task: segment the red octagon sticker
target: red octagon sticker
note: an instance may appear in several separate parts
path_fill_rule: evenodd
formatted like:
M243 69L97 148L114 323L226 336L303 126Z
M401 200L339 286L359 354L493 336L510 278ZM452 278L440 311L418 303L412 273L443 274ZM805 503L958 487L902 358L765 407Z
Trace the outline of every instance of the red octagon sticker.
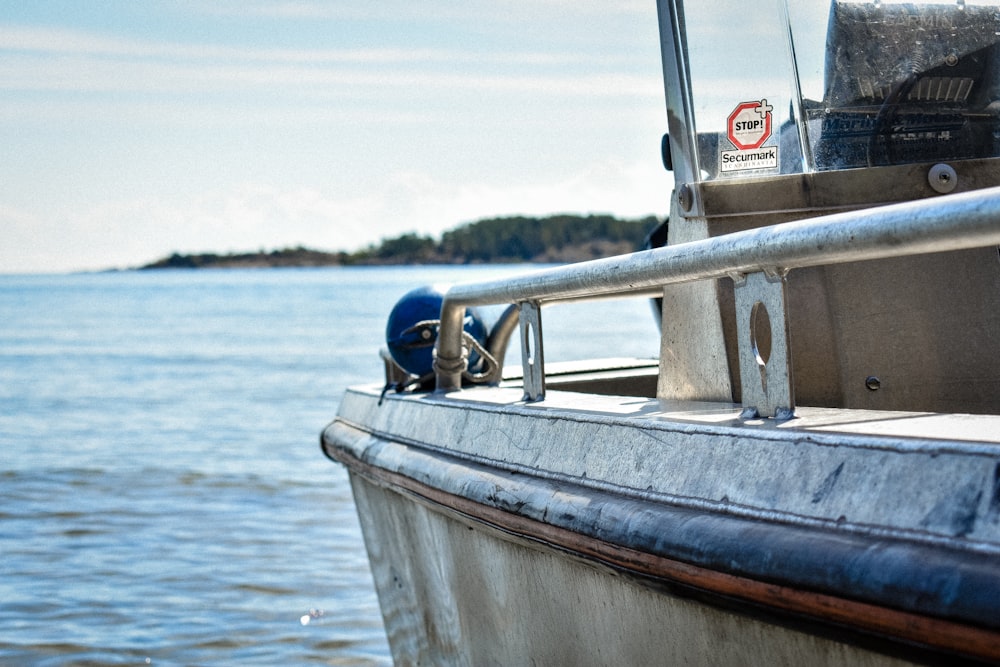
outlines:
M771 111L773 107L767 104L767 100L763 99L759 101L745 102L740 103L730 115L727 120L727 136L734 146L741 150L757 149L771 136L772 120Z

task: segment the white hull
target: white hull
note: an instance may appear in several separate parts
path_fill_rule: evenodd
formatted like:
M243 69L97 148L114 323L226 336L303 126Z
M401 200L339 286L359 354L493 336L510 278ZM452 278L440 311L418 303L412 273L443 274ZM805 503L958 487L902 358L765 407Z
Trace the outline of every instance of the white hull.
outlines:
M389 639L396 665L746 665L750 664L841 665L892 665L906 662L837 641L752 618L658 590L610 570L532 542L520 540L468 518L423 504L355 476L352 482L365 533Z

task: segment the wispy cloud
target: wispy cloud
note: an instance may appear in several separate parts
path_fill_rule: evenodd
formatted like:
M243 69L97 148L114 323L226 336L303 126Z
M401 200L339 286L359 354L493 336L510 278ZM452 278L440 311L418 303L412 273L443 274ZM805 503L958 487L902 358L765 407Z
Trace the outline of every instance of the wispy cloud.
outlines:
M0 90L36 90L91 92L129 91L190 93L231 91L249 88L304 88L322 95L315 87L367 87L434 88L479 91L517 91L553 95L613 96L630 95L646 96L660 94L659 82L648 77L617 73L584 74L573 76L544 73L532 75L485 75L473 72L459 73L409 69L366 69L306 66L299 67L277 64L198 64L97 59L92 57L46 58L12 55L0 60Z
M390 0L376 3L245 0L171 0L113 17L69 12L61 25L23 11L18 23L0 21L0 138L7 159L0 161L0 271L99 268L148 262L170 252L229 251L297 245L350 249L407 231L434 233L466 221L499 214L599 211L640 216L663 208L667 187L657 159L663 107L653 3L599 3L588 0L477 0L419 3Z
M320 64L417 64L422 63L532 65L583 65L600 62L604 64L627 61L627 56L593 55L579 52L565 53L541 51L524 51L492 53L485 49L479 50L409 47L355 48L334 49L326 48L305 49L256 47L252 48L208 44L128 39L106 34L69 29L0 24L0 51L46 55L106 56L130 58L154 58L181 61L210 60L228 62L266 62Z
M202 60L320 63L352 63L356 64L448 61L461 57L461 53L440 49L409 49L395 48L363 49L320 49L252 48L219 45L130 39L104 34L71 29L0 24L0 50L47 55L70 54L80 56L111 56L131 58L162 58L181 61Z
M306 0L275 0L251 2L243 0L216 1L211 3L195 2L187 5L188 11L240 18L256 17L270 19L301 20L358 19L383 21L424 19L431 15L437 20L502 18L511 21L528 21L541 14L554 12L564 16L568 12L587 14L634 14L646 17L656 17L655 4L646 0L620 0L610 3L603 0L509 0L466 0L462 2L418 3L401 0L388 0L366 3L312 1Z
M519 53L495 54L444 49L265 49L131 40L72 30L0 25L0 91L196 93L297 88L320 96L328 89L387 88L424 88L584 96L659 95L659 80L620 69L608 71L608 58L599 59L603 68L595 72L585 67L590 56L564 53ZM504 74L495 73L497 63L504 63Z

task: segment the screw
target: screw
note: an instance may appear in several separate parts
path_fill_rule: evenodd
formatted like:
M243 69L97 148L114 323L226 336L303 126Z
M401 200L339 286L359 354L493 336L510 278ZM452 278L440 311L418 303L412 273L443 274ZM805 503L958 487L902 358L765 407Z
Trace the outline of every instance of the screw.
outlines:
M690 212L693 202L693 194L689 185L684 183L678 190L677 197L678 195L678 203L681 209L685 212Z
M865 380L865 385L868 390L872 391L876 391L880 389L881 383L880 379L875 376L868 376Z
M954 168L946 164L943 163L932 166L928 173L928 182L932 189L939 193L944 194L948 193L954 190L958 183L958 175Z

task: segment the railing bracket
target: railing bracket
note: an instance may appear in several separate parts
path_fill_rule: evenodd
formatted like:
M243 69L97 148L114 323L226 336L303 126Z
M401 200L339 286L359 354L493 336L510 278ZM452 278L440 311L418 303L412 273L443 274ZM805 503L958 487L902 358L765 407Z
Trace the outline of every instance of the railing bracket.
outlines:
M522 365L525 401L539 401L544 398L545 390L545 382L543 364L543 351L540 304L536 301L526 301L519 303L519 318L521 337Z
M794 393L786 301L786 270L766 269L761 271L746 274L735 283L735 298L743 412L740 418L747 419L766 417L782 420L794 417Z

